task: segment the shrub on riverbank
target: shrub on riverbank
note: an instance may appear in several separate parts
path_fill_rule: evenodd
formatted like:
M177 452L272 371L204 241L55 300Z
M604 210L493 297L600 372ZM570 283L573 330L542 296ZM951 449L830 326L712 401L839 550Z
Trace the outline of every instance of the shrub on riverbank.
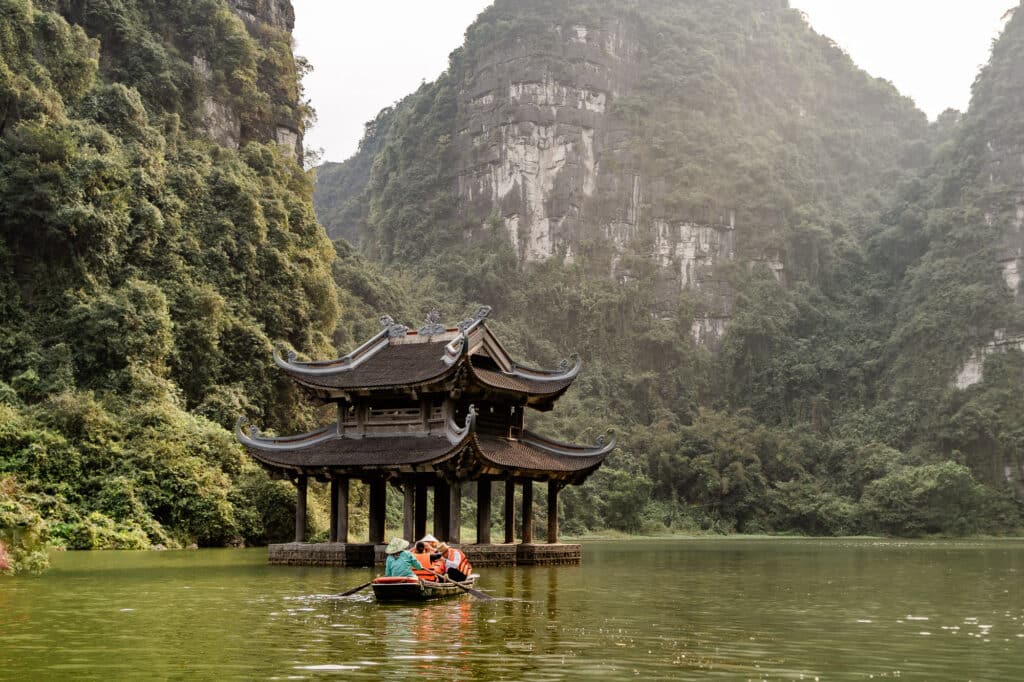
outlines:
M41 515L37 505L41 506L43 502L41 496L23 493L15 476L0 476L0 573L38 572L48 567L48 527Z

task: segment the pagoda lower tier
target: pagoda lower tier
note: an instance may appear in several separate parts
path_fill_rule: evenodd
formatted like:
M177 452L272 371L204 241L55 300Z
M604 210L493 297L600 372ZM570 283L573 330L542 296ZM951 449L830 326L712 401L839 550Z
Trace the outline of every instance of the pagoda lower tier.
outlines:
M563 443L524 430L518 439L476 432L476 412L471 409L462 428L449 419L442 435L393 435L345 436L334 424L306 434L284 437L263 436L240 420L235 435L252 457L274 477L290 479L297 487L295 542L271 547L271 563L293 564L365 565L380 559L380 548L385 542L385 503L388 484L403 493L405 517L401 535L411 539L427 534L429 517L434 521L428 532L452 544L461 544L462 484L475 481L478 505L476 545L463 546L479 566L533 563L578 563L580 547L558 543L558 495L563 486L582 483L615 447L614 437L590 447ZM308 479L331 483L331 526L329 542L321 546L305 544ZM348 543L349 531L348 516L350 481L359 480L369 486L370 508L367 543ZM547 483L547 530L545 548L534 549L533 482ZM504 484L506 522L503 543L491 543L491 493L494 482ZM520 488L522 546L515 545L516 487ZM433 489L433 514L427 509L428 491Z

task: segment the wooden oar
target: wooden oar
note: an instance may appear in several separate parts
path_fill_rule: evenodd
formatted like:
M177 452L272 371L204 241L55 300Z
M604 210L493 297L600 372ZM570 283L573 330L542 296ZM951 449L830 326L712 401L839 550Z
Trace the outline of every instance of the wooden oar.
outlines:
M481 600L495 600L495 598L483 592L463 585L457 581L452 580L442 574L440 577L446 581L452 583L464 591Z
M339 596L349 596L354 594L372 585L374 581L371 581L351 589L340 594Z

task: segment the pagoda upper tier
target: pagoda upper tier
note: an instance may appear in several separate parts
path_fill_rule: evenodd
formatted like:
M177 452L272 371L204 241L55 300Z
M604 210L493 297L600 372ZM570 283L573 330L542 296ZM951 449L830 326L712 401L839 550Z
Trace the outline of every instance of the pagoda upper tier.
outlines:
M492 400L528 406L543 411L551 410L554 403L571 385L582 367L577 355L554 370L533 369L516 363L485 324L490 307L482 307L470 318L453 327L441 326L437 312L431 313L423 327L414 330L397 324L388 316L380 317L381 331L350 353L337 359L322 361L299 361L294 353L283 354L275 348L274 360L281 369L314 396L322 400L351 403L362 397L392 395L401 392L418 395L449 393L455 398L482 396Z

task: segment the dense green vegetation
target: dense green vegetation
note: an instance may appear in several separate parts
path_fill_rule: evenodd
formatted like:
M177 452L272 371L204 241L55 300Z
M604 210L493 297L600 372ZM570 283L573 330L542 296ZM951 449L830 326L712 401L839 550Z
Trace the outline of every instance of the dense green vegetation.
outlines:
M265 414L268 423L299 429L316 417L269 367L271 342L282 339L311 352L328 354L340 309L330 268L335 254L312 213L310 180L297 164L266 142L270 124L302 117L288 34L267 29L253 37L223 1L163 2L112 0L102 3L1 0L0 11L0 349L0 543L10 546L15 566L38 567L36 548L48 540L73 548L116 548L264 542L290 527L288 484L270 481L243 454L228 430L239 413ZM237 151L217 145L199 128L198 104L210 96L228 104L240 116L243 146ZM204 55L211 77L194 65L193 55Z
M552 435L591 441L608 424L620 429L622 448L583 488L567 490L565 528L571 532L608 526L628 531L685 530L917 534L1015 531L1021 525L1021 491L1005 481L1004 466L1015 466L1020 480L1024 356L1014 350L988 357L983 382L959 391L952 381L970 352L991 340L996 329L1023 329L1021 314L999 273L995 253L1016 212L1019 178L993 186L988 141L1017 150L1024 127L1019 115L1024 18L1013 18L977 84L969 114L948 113L932 125L887 83L869 78L828 40L809 31L798 13L759 2L623 2L499 2L483 13L441 77L379 115L354 158L325 172L318 183L318 213L393 274L415 269L446 274L407 289L406 301L439 302L451 318L480 301L495 306L495 325L519 355L549 366L574 350L584 357L586 371L552 416L533 417ZM693 345L689 328L708 303L695 291L667 298L643 240L618 265L631 276L620 281L609 279L611 247L595 237L582 244L575 262L520 265L498 220L484 230L453 201L457 91L483 56L528 43L541 54L561 40L555 26L601 25L620 20L633 27L644 52L641 82L611 105L617 124L629 130L634 168L670 187L651 210L698 221L732 207L737 211L738 260L718 273L735 293L735 309L718 353ZM759 262L775 252L786 265L785 281L779 281Z

